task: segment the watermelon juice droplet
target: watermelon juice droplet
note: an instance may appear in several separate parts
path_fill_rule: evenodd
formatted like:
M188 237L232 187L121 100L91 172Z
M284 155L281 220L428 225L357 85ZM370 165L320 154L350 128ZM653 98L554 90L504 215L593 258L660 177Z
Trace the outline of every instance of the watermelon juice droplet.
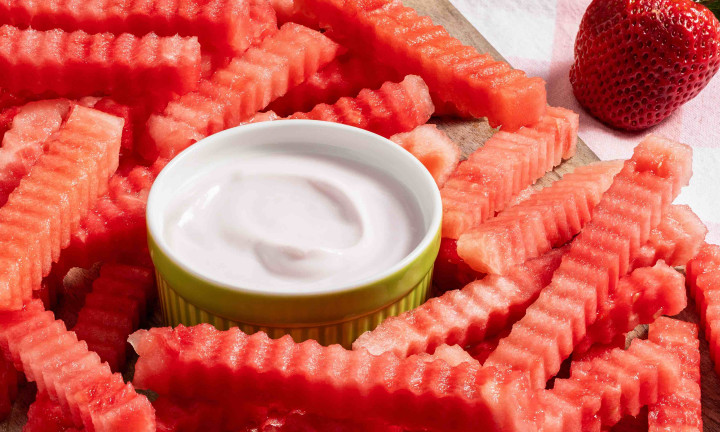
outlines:
M422 213L411 193L397 180L367 165L352 160L322 155L269 152L233 157L205 171L194 181L180 188L165 212L165 238L178 259L200 274L227 285L276 292L316 291L346 286L373 277L394 266L418 246L425 233Z

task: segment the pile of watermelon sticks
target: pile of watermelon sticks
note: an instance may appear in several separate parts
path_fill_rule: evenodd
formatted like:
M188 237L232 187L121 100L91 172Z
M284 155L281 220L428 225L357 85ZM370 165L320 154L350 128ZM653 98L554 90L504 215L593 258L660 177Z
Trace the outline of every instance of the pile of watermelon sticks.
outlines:
M691 175L691 148L653 135L643 140L628 161L600 162L579 168L539 191L532 185L575 153L579 115L547 104L544 82L463 44L397 0L153 0L124 2L0 0L0 349L0 415L15 415L18 388L38 387L24 431L505 431L702 430L698 326L670 318L687 307L685 277L673 267L685 266L690 293L695 297L714 359L720 352L720 247L703 243L707 230L689 207L671 204ZM443 238L434 281L437 297L361 336L350 349L232 330L219 331L210 326L140 329L156 306L153 270L145 242L145 204L152 181L173 156L204 137L239 124L286 118L334 121L363 128L392 139L418 157L440 186L444 209ZM432 115L486 119L501 130L460 163L460 148L429 121ZM132 384L124 381L130 341L138 355ZM648 338L626 344L626 335L640 324L650 324Z

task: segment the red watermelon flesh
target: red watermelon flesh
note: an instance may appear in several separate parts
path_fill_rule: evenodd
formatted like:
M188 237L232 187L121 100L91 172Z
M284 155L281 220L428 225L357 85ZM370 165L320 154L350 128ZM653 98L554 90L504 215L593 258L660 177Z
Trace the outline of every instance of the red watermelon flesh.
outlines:
M10 193L16 188L20 181L29 171L46 149L49 140L60 128L70 109L70 101L60 99L35 102L31 102L19 108L11 121L10 126L2 139L2 147L0 147L0 206L4 205Z
M176 398L161 396L152 403L156 411L157 429L158 432L198 432L210 430L218 431L223 430L223 413L222 409L210 403L199 400L196 398L186 401L180 401Z
M144 95L150 92L163 94L188 92L196 87L200 74L200 46L196 38L185 38L177 36L160 37L152 33L139 37L125 33L117 36L111 33L90 34L80 31L70 33L59 30L40 31L32 29L22 30L12 26L0 26L0 85L12 92L29 92L33 94L52 92L60 96L77 97L98 94L108 94L121 98Z
M343 55L327 65L300 85L290 90L286 94L270 104L267 108L284 117L297 112L306 112L311 110L320 103L333 104L343 97L354 97L363 89L374 89L379 87L386 81L399 81L403 78L398 73L376 61L355 55Z
M460 149L443 131L438 129L435 125L423 125L417 127L411 131L394 135L389 138L395 142L415 156L428 170L435 180L439 187L442 187L448 178L455 169L460 159L461 153Z
M482 148L478 149L459 165L441 190L443 201L443 236L456 239L466 232L477 227L482 223L507 207L516 195L535 182L560 162L568 140L567 131L577 127L571 122L577 122L577 118L562 119L544 116L536 126L522 129L516 133L498 132L489 139Z
M510 327L503 330L497 335L491 338L488 338L481 342L471 346L468 349L469 354L476 360L483 364L492 352L497 348L499 341L508 336L510 332Z
M66 414L58 404L54 401L45 392L38 392L35 401L30 405L27 416L28 420L23 429L24 432L68 432L79 431L76 426L71 417Z
M16 108L30 101L27 97L14 94L5 89L0 88L0 109L3 113L2 118L4 119L3 121L11 120L12 116L11 111L12 108Z
M148 192L155 178L168 161L165 159L158 159L151 167L137 165L127 171L127 174L117 173L110 179L110 193L99 199L94 208L83 220L80 228L73 233L70 244L62 253L60 261L55 267L62 273L74 267L88 268L98 261L121 261L136 264L143 264L136 259L147 262L147 248L145 218L145 212Z
M560 107L552 107L548 106L545 112L545 116L561 120L565 120L565 124L569 127L563 131L565 131L565 138L560 141L563 142L562 151L562 159L568 159L574 155L576 150L578 138L577 136L579 125L579 115L573 111Z
M434 25L429 18L420 16L412 9L404 6L399 2L368 2L360 0L296 0L300 7L315 14L322 26L327 24L345 44L362 52L370 50L376 58L381 58L403 74L415 74L421 76L427 83L434 95L442 101L451 102L461 111L468 112L476 117L487 117L493 127L501 126L505 130L512 131L535 122L546 109L546 94L544 82L538 78L529 78L521 71L512 70L506 63L494 61L489 55L478 53L474 48L463 45L442 27Z
M648 420L650 431L666 431L701 432L703 428L701 404L701 388L700 355L697 325L661 316L657 321L649 326L648 339L666 349L676 357L681 369L681 379L673 394L659 397L657 403L650 405Z
M5 133L11 128L13 119L20 109L20 106L10 106L12 107L2 108L0 106L0 141L3 138Z
M391 426L378 421L358 421L338 420L321 416L309 414L296 410L286 413L271 411L267 418L260 426L259 430L264 432L313 432L317 431L338 432L403 432L405 429L395 426ZM248 432L258 430L249 428Z
M720 269L720 245L718 245L703 243L696 255L686 264L686 278L692 297L696 297L697 277L702 274L711 271Z
M338 420L302 412L297 410L287 411L249 406L240 404L230 409L205 401L196 399L184 400L174 397L160 396L153 404L156 410L158 432L200 432L208 430L219 431L252 432L313 432L317 431L336 432L402 432L401 428L386 425L379 422Z
M691 173L688 169L691 156L690 148L682 144L666 141L659 148L654 141L644 140L636 149L632 158L628 160L596 207L590 220L578 237L574 239L548 287L544 289L535 303L528 308L524 317L514 325L510 335L503 339L484 365L530 372L532 384L537 388L544 388L549 378L556 374L561 364L586 335L587 327L595 322L598 314L609 308L607 299L614 291L620 277L624 276L640 247L649 239L650 231L658 225L662 216L680 189L678 185L687 184Z
M172 394L178 397L201 397L220 406L233 406L239 401L261 405L273 404L340 419L385 421L402 427L458 430L524 430L533 423L532 416L536 408L533 397L527 397L527 382L521 374L504 379L493 370L466 363L453 368L443 361L428 363L418 358L402 359L389 353L374 357L366 351L348 351L337 345L323 347L313 340L297 344L288 336L273 341L262 331L249 337L236 328L222 332L204 324L193 327L157 328L135 332L129 340L141 357L136 365L134 381L139 387L151 389L162 395Z
M720 371L718 360L720 359L720 246L705 244L697 255L687 264L687 274L690 291L695 298L702 325L704 326L706 339L709 343L710 356L714 360L716 371Z
M73 233L69 246L63 251L58 266L68 270L74 267L88 267L99 260L117 260L126 252L140 253L146 246L145 218L146 198L132 194L116 199L106 196L99 199L95 207L83 220L80 228Z
M268 111L262 112L256 114L249 119L245 122L241 122L241 124L248 124L269 121L282 120L280 119L284 119L278 115L273 111Z
M506 276L489 276L469 284L460 290L449 291L439 297L431 299L419 307L395 317L389 317L374 330L363 334L353 344L353 350L366 350L375 355L390 352L401 357L424 352L433 352L435 348L443 344L465 346L475 344L495 335L522 316L526 307L534 301L542 289L549 283L553 273L560 263L564 250L556 250L516 268Z
M91 33L109 32L117 34L128 33L140 36L153 32L162 36L197 36L204 47L223 54L240 53L253 43L260 40L275 27L275 16L267 1L245 1L223 0L197 1L193 0L169 3L158 0L125 2L114 4L110 8L106 3L96 0L86 1L81 4L65 0L52 3L34 2L28 0L14 1L2 0L0 4L0 21L4 24L10 24L24 28L30 27L40 30L62 29L66 31L82 30Z
M288 22L292 22L304 25L310 28L319 29L319 26L316 18L305 13L304 13L295 0L269 0L276 13L279 26Z
M481 279L485 275L475 271L471 268L461 259L457 253L457 241L452 239L442 238L438 255L434 263L433 276L433 285L432 292L434 296L438 296L448 291L459 289L476 280Z
M305 119L329 121L362 128L386 137L412 130L428 121L434 110L427 86L419 76L408 75L401 83L386 82L377 90L363 89L356 98L346 97L340 98L334 105L320 104L314 107L310 112L293 114L287 119Z
M466 362L474 363L475 361L468 352L458 345L452 345L443 344L436 348L433 354L436 358L446 361L450 365L454 367Z
M101 266L100 277L93 282L92 290L86 297L84 306L79 312L77 322L73 329L81 340L86 341L89 349L98 353L103 361L107 361L113 371L120 371L125 367L127 337L138 328L144 317L155 292L152 270L140 267L109 263Z
M603 315L599 315L594 323L588 327L586 336L576 347L574 353L583 353L594 344L608 344L617 337L631 331L640 324L650 324L660 315L675 315L679 313L686 307L687 303L685 288L685 281L682 275L662 261L651 267L638 268L620 280L616 289L609 299L609 308Z
M9 197L7 202L0 210L0 235L5 243L0 259L5 263L0 279L1 294L0 309L17 309L32 296L32 290L39 288L43 276L49 274L51 261L57 261L61 249L67 246L70 232L78 228L81 218L107 186L107 180L117 166L123 120L94 110L76 106L72 110L66 123L49 143L47 152L38 161Z
M611 427L625 415L638 415L642 406L655 403L659 398L672 393L680 381L681 373L677 363L664 348L651 342L635 339L627 350L616 348L608 350L603 354L587 361L573 362L570 379L556 379L553 390L540 390L540 398L544 403L545 420L543 426L544 431L563 431L598 430L602 427Z
M134 146L135 134L135 130L137 126L137 120L138 116L142 116L138 107L131 107L127 105L120 104L109 98L84 98L80 102L80 104L124 119L124 123L121 147L124 150L132 150Z
M600 162L578 168L554 183L531 196L518 205L509 208L476 228L462 234L458 241L458 255L476 271L492 274L504 274L515 266L568 242L581 231L584 226L590 219L592 211L612 182L613 177L622 169L622 161Z
M625 416L616 424L612 428L606 429L610 432L648 432L648 411L647 407L643 407L638 416Z
M162 113L152 115L148 121L148 131L160 155L164 157L171 157L201 138L239 124L267 106L272 101L285 94L288 89L300 84L334 59L340 47L321 33L293 23L287 23L275 34L264 39L261 44L250 49L241 57L234 58L228 66L215 72L210 80L202 81L198 90L171 101Z
M75 426L83 426L88 430L105 431L127 430L154 431L154 412L147 398L135 393L131 385L125 385L120 374L111 374L109 368L101 363L99 357L88 351L84 342L78 342L74 334L66 330L62 321L55 321L52 312L45 312L40 302L34 300L19 311L5 312L0 315L0 342L22 366L27 379L37 381L40 392L46 391L52 400L58 402L66 414L72 414ZM34 330L28 331L27 323L32 323Z
M648 266L659 260L663 260L671 266L683 266L698 253L703 243L708 230L697 215L686 205L670 205L661 222L651 233L648 243L642 247L633 262L630 268L636 268Z

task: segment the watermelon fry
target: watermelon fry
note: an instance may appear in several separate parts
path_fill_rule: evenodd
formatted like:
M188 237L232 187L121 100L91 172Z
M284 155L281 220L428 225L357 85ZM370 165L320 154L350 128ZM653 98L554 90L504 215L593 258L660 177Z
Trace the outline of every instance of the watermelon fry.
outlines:
M240 57L235 57L227 66L216 71L209 80L203 80L197 90L170 102L162 113L151 115L147 125L149 134L155 147L144 149L143 157L158 151L162 157L170 158L195 142L209 135L239 124L263 109L272 101L283 95L291 88L303 82L335 58L340 48L337 44L318 32L293 23L287 23L276 33L266 38L257 46L251 48Z
M185 38L177 36L160 37L152 33L139 37L126 33L119 35L109 33L89 34L82 31L66 32L59 30L40 31L32 29L22 30L6 24L0 28L0 86L12 92L28 92L32 94L44 94L49 92L64 97L81 97L91 95L109 95L123 98L144 95L150 92L158 94L185 93L196 87L200 76L200 45L196 38Z
M10 195L6 204L0 208L0 237L4 246L0 252L1 271L0 276L0 310L18 309L32 297L32 291L40 288L41 279L50 273L52 262L58 261L61 250L67 246L70 240L70 233L79 227L80 221L107 187L108 180L118 166L118 157L124 120L91 109L74 106L65 124L47 145L48 149Z
M81 3L63 0L51 3L28 0L1 0L0 5L0 24L9 24L23 28L31 27L37 30L61 29L70 32L80 30L90 33L110 32L115 34L128 33L139 36L154 32L160 36L196 36L203 47L219 54L241 53L252 44L261 40L276 29L275 14L266 0L232 0L186 1L169 4L158 0L145 1L115 2L110 8L103 0L86 0Z
M568 110L560 109L549 109L537 124L514 133L500 131L494 135L479 149L462 162L446 182L441 191L443 202L443 237L457 239L464 233L477 227L482 223L507 207L516 195L561 163L562 159L572 156L575 150L577 138L572 132L577 130L578 115Z
M487 359L485 366L510 368L519 371L528 371L535 388L544 388L548 380L558 372L561 364L572 352L574 348L586 335L587 329L609 306L607 299L615 290L620 278L628 273L630 265L642 245L648 241L651 230L658 225L670 204L690 178L692 151L688 146L650 135L639 144L595 209L591 219L579 236L574 239L548 287L544 289L535 303L528 308L524 317L514 325L510 334Z
M274 405L339 419L384 421L401 427L435 430L530 430L534 428L535 399L527 396L527 380L524 375L508 376L487 368L481 374L479 365L465 362L453 368L440 359L429 363L418 357L403 359L391 354L373 356L365 351L348 351L337 345L322 347L314 339L298 344L288 336L272 341L263 331L250 336L235 328L221 332L206 323L194 327L158 328L137 331L129 339L140 357L136 365L134 381L138 387L151 389L159 394L188 398L199 397L221 406L234 406L240 401L261 405Z
M481 54L452 37L443 27L435 25L428 17L419 16L417 12L397 1L330 0L295 0L299 7L309 15L313 15L322 25L331 28L341 42L359 52L371 51L374 57L385 61L401 73L419 75L427 82L435 98L442 101L451 103L463 112L467 112L476 117L487 117L492 127L502 126L503 130L513 131L536 122L546 109L546 93L544 80L537 78L530 78L523 72L511 68L507 63L495 61L487 54Z

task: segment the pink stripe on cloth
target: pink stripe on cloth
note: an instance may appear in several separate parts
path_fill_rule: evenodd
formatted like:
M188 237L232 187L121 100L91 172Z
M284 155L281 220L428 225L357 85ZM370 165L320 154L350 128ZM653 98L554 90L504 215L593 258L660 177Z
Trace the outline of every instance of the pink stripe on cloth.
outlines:
M646 131L634 133L616 131L597 121L584 111L574 97L568 77L574 54L574 43L581 19L591 0L537 0L530 2L523 0L489 0L481 2L474 0L450 0L515 68L526 70L530 74L544 78L547 82L549 104L566 107L579 113L581 117L579 135L602 160L629 158L635 145L648 133L656 133L691 145L696 150L694 176L691 184L681 195L678 200L692 206L711 230L707 240L720 243L720 165L713 166L706 160L720 160L720 74L714 78L700 95L680 108L676 113L662 123Z

